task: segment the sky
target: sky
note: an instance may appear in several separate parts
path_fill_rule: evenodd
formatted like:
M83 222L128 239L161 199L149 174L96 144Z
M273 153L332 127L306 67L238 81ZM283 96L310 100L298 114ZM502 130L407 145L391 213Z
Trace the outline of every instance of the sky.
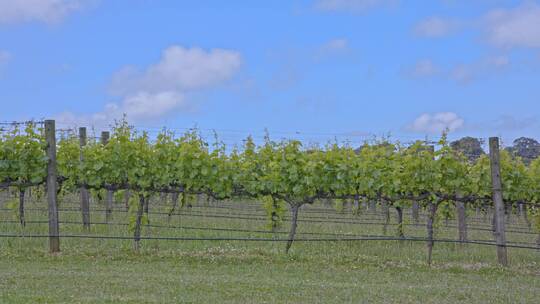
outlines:
M55 119L60 127L82 126L104 128L126 113L129 122L142 130L156 131L165 126L179 132L196 126L209 135L214 129L227 144L236 144L249 134L261 139L267 130L272 137L296 138L309 142L321 142L338 139L358 143L375 136L387 136L403 142L415 139L439 138L443 130L449 129L451 138L501 136L506 143L520 136L540 137L540 1L472 0L296 0L283 1L65 0L0 0L0 121L19 121L31 119Z

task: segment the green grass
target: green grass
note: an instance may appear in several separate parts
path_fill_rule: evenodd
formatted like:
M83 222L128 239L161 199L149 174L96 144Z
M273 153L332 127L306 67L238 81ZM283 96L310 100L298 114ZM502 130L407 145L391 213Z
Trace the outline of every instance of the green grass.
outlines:
M0 238L0 303L295 303L537 303L540 292L540 250L509 249L510 266L503 269L496 264L495 247L436 243L434 251L434 263L430 268L425 263L425 242L391 241L319 242L294 242L290 255L284 255L284 242L200 241L170 241L144 240L140 253L133 253L130 240L61 239L62 253L53 256L47 252L47 239L17 238ZM220 209L205 207L182 211L168 222L166 216L150 214L150 223L156 225L267 230L265 222L189 215L241 215L247 217L261 217L265 214L253 204L221 203L226 206L247 206L251 209ZM144 227L143 234L147 236L286 238L285 234L154 228ZM298 232L365 234L382 235L382 225L366 224L300 222ZM61 234L78 234L131 236L126 226L93 225L90 232L85 232L79 224L61 224ZM15 223L6 223L14 218L10 211L0 211L0 233L40 234L47 233L47 224L30 224L23 230ZM381 222L381 215L364 213L359 218L346 213L315 213L315 208L301 213L301 218L316 217L331 217L338 221ZM508 233L508 241L534 242L537 236L533 234ZM444 222L439 224L437 238L455 238L455 228L447 227ZM404 228L407 236L425 236L425 227L409 226ZM470 239L492 239L490 231L470 230ZM80 221L80 213L75 212L60 212L61 221ZM45 220L48 214L42 211L27 211L27 220ZM528 231L521 219L513 218L509 226L518 231ZM126 213L114 212L114 222L127 223ZM93 211L92 222L104 221L103 212ZM480 216L474 227L490 227ZM151 208L151 212L164 211L166 206ZM42 208L44 204L29 204L28 208ZM389 226L388 234L393 236L396 226ZM63 207L76 207L75 203L64 203ZM298 235L307 238L317 237L312 235Z

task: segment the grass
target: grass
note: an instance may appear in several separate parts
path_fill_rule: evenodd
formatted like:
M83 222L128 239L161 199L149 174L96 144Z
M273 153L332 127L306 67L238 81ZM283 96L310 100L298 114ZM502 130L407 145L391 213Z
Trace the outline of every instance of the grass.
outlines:
M434 264L429 268L425 262L425 246L424 242L390 241L295 242L289 255L283 253L285 243L279 242L199 241L170 241L144 240L140 253L133 253L130 240L61 239L62 253L53 256L47 252L47 239L17 238L0 238L0 303L298 303L487 303L536 303L540 292L540 251L509 248L510 266L503 269L496 264L495 247L436 243L434 251ZM264 213L256 204L227 202L210 206L197 206L191 210L183 210L168 221L166 215L150 214L150 224L162 226L243 229L251 231L268 230L264 221L213 217L238 215L250 218L264 217ZM301 219L308 220L299 223L299 233L331 233L363 235L382 235L381 214L364 213L358 217L317 206L301 212ZM142 234L149 236L285 238L287 234L145 227ZM93 225L90 232L85 232L79 224L61 224L61 234L78 234L130 236L127 226ZM43 234L47 232L47 224L30 224L23 230L14 222L12 212L3 209L0 213L0 233ZM519 218L513 218L509 225L516 233L508 233L508 241L534 242L536 237ZM436 233L438 238L455 238L454 221L440 223ZM80 214L77 210L60 212L61 221L80 222ZM27 221L38 221L47 219L46 211L28 210ZM406 236L425 236L425 227L406 225ZM470 239L492 239L491 232L484 230L469 230ZM489 221L471 216L472 228L489 227ZM114 214L114 223L128 223L127 215L119 208ZM93 222L104 221L103 211L93 210L92 217ZM76 208L76 202L65 202L61 208ZM165 206L151 207L151 212L164 212ZM28 208L44 208L42 203L29 204ZM393 236L396 226L389 226L388 234ZM300 234L299 237L311 238L324 236ZM308 222L327 218L326 223ZM283 233L288 228L284 222Z

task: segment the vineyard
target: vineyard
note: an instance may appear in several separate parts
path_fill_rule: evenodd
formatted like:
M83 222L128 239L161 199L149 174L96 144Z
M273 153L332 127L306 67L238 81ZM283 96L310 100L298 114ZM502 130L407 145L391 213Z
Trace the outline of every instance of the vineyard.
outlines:
M399 263L406 260L416 267L436 267L440 265L501 265L538 275L540 244L540 158L527 165L520 159L499 148L498 138L490 138L490 153L473 162L449 146L445 133L436 144L420 141L407 144L382 140L354 147L346 143L332 142L322 146L305 146L298 140L272 140L268 134L259 145L249 136L241 146L230 149L217 138L209 143L194 129L178 134L165 129L155 136L138 130L123 120L98 136L88 136L86 128L75 130L57 130L54 121L3 124L0 144L0 244L16 254L28 255L46 248L52 253L72 254L83 252L94 257L119 252L128 258L150 254L196 259L218 259L237 253L244 262L278 256L285 265L300 259L321 259L344 265ZM509 300L516 290L504 290Z

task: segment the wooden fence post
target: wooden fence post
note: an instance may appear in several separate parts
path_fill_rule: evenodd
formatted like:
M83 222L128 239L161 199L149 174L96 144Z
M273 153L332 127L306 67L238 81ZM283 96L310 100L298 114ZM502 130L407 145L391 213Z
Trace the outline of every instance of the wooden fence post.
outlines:
M106 218L106 222L109 223L111 219L112 215L113 203L113 194L114 194L112 190L107 190L106 197L106 212L105 216ZM109 140L110 134L108 131L102 131L100 140L102 145L106 146Z
M19 220L22 228L26 226L25 215L24 205L25 201L25 189L23 188L19 188Z
M81 207L83 226L86 230L90 229L90 221L89 192L83 184L79 189L81 202ZM85 127L80 127L79 130L80 154L80 163L84 162L83 150L87 143L87 133Z
M55 120L45 120L45 134L47 145L46 153L48 158L47 169L47 180L46 178L49 223L49 237L50 253L56 253L60 251L59 226L58 219L57 196L57 174L56 155Z
M495 235L497 246L497 253L498 261L501 265L506 266L508 265L505 232L505 211L502 193L502 185L500 173L499 139L496 137L491 137L489 140L490 153L491 173L493 195L493 199L495 207Z

